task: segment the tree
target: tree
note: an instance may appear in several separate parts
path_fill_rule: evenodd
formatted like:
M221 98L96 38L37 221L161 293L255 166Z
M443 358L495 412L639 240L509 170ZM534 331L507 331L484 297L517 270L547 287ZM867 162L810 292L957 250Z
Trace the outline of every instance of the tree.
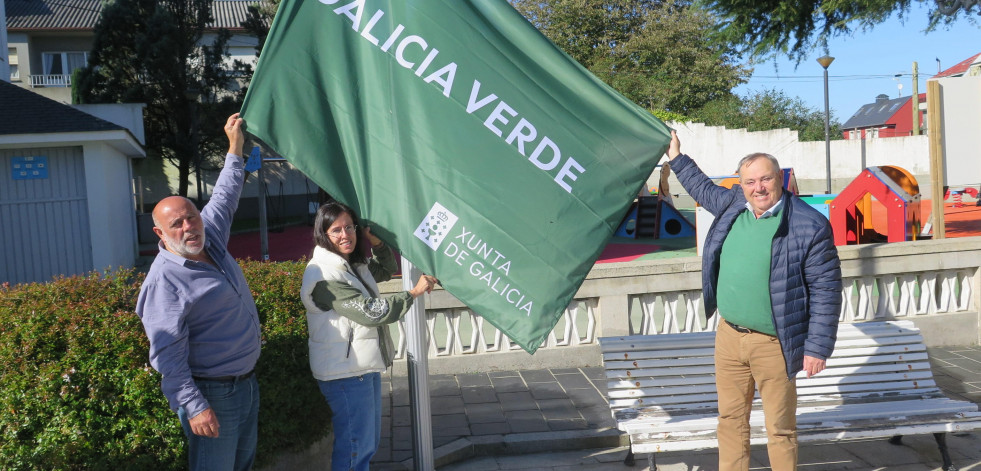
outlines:
M106 3L95 29L94 47L89 57L89 66L79 71L76 97L82 103L146 103L145 120L148 155L169 159L177 168L179 175L177 193L187 196L190 170L208 166L208 157L221 154L225 142L219 123L241 105L234 95L227 92L235 74L226 67L229 32L223 29L217 31L216 38L211 45L200 45L206 29L212 21L211 0L118 0Z
M912 0L806 0L790 2L781 0L762 0L750 2L742 0L704 0L705 5L723 20L719 33L721 39L728 42L746 45L740 50L758 58L777 53L785 53L800 60L807 56L807 52L817 46L825 46L828 38L858 30L867 29L887 19L896 11L901 19L909 13ZM948 25L955 21L962 12L967 16L979 2L975 0L914 0L921 3L931 3L929 31L942 24ZM981 5L977 12L981 15Z
M689 113L712 101L730 96L732 88L744 82L750 71L737 63L738 55L734 49L709 38L715 22L711 15L685 0L512 0L513 6L559 47L601 79L633 101L650 110L659 109L680 113Z
M798 97L790 98L782 91L771 89L754 93L744 98L734 96L727 99L714 101L708 104L695 115L698 119L711 126L725 126L729 128L743 128L749 131L756 131L786 128L797 131L800 141L813 141L824 140L824 111L810 108ZM830 136L832 140L842 139L841 124L832 117L830 124Z

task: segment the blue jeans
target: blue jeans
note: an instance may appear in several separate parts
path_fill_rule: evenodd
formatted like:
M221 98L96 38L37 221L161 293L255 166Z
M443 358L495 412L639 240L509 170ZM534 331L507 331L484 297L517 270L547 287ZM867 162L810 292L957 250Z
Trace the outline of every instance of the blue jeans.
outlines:
M192 434L186 410L182 407L177 411L184 431L188 439L189 470L225 470L230 471L251 470L256 454L259 393L257 378L253 374L251 377L237 382L225 381L195 380L195 383L209 403L217 418L220 429L218 438L211 438Z
M369 463L379 446L381 434L381 384L380 373L370 373L365 375L328 381L318 381L319 386L331 409L334 438L332 461L332 471L369 471Z

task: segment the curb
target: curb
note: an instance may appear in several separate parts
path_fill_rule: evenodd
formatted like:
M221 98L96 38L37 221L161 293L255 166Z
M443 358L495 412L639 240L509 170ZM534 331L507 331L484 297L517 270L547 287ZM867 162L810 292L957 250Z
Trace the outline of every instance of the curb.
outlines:
M628 436L613 427L596 430L585 430L519 433L502 435L502 434L459 438L434 450L434 466L439 467L481 456L519 455L524 454L602 448L615 448L629 444ZM388 469L415 470L412 458L396 463L401 467Z

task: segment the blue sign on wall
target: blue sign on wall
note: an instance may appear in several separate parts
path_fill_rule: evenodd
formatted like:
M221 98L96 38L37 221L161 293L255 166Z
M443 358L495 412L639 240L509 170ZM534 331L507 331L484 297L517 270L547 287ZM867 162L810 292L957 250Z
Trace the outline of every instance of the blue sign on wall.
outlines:
M29 156L27 157L12 157L12 180L48 179L48 175L47 156Z

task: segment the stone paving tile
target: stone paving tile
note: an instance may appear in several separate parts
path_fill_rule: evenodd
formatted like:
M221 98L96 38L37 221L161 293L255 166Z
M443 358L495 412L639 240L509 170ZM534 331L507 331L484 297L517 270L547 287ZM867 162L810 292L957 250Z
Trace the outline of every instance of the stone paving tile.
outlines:
M434 448L437 448L452 442L458 439L458 437L453 435L436 434L436 430L434 430L433 437L433 442Z
M931 362L935 360L940 360L954 358L959 356L947 349L943 348L932 347L928 347L927 352Z
M401 427L397 426L393 428L392 446L393 456L397 451L404 450L412 450L412 431L411 427Z
M479 404L469 404L465 406L467 420L472 424L501 423L505 422L504 412L500 403L481 403Z
M556 380L552 373L548 370L526 370L520 372L521 376L524 378L527 383L550 382L555 382Z
M573 374L555 374L554 376L559 383L567 390L572 389L587 389L596 390L590 380L580 373Z
M519 392L500 392L497 394L500 404L505 411L522 410L538 410L538 405L530 391L521 391Z
M495 423L485 423L475 424L471 426L472 434L476 436L489 435L501 435L509 433L511 429L508 423L504 422L499 422Z
M500 393L528 391L528 387L520 376L509 377L491 377L492 384L495 390Z
M466 414L456 414L437 416L432 417L432 426L434 430L442 428L464 428L469 427L469 422Z
M875 466L893 467L913 463L926 463L934 459L939 467L940 461L940 454L932 435L927 435L931 443L932 449L923 449L922 441L920 436L904 436L902 445L893 445L886 439L851 440L836 442L839 447L860 458L864 461ZM931 452L933 456L928 456Z
M608 407L606 398L603 397L599 392L594 389L567 389L567 395L578 408L590 407L600 405Z
M601 367L588 367L580 369L587 378L591 379L594 383L601 382L605 384L606 380L607 380L605 370Z
M564 398L568 397L566 393L556 381L551 383L529 383L529 388L533 396L537 400Z
M496 371L487 373L490 378L515 377L520 377L519 371L508 370L510 371Z
M947 360L956 367L966 370L966 377L970 377L973 375L977 375L977 371L981 368L981 362L974 360L966 358L961 358L957 359Z
M869 465L858 457L831 442L827 443L804 443L799 446L799 467L801 471L834 470L865 470L869 469ZM767 464L769 459L765 457L765 448L760 448L761 455Z
M582 451L567 451L563 452L545 453L529 455L498 456L496 459L498 465L498 469L503 470L533 469L542 470L551 470L558 466L567 465L584 461L588 461L588 457L584 458Z
M434 428L434 437L446 437L450 443L451 442L462 437L466 437L471 435L471 430L469 426L464 427L448 427Z
M548 419L568 419L581 418L581 415L571 400L563 398L561 399L547 399L538 401L539 407L543 415Z
M448 397L431 398L430 403L430 409L433 416L461 413L465 413L464 402L462 396L446 396Z
M961 381L974 379L976 374L972 371L958 366L952 366L943 369L943 374L939 376L947 376L955 379ZM939 375L935 372L934 376L936 377Z
M498 402L495 389L490 387L471 387L461 388L462 396L465 404L482 403Z
M393 408L393 412L391 418L393 426L402 426L411 425L412 421L411 416L411 410L409 406L398 406Z
M487 374L481 373L477 374L462 374L455 376L461 387L488 386L492 386L490 378Z
M981 350L973 349L967 350L954 352L959 355L960 355L964 358L977 362L981 363Z
M392 391L391 398L391 402L393 406L410 406L410 395L408 389L396 389Z
M588 425L587 420L580 418L574 418L568 419L564 418L562 419L546 419L546 422L549 429L553 431L576 430L582 430L587 429Z
M616 427L616 422L608 406L592 406L594 407L580 408L577 409L582 416L592 428L611 427L611 428Z
M439 468L439 471L496 471L500 470L496 457L486 456L477 457L456 463L452 463L448 465Z
M549 370L551 371L553 375L566 374L582 374L579 368L553 368Z
M655 454L655 459L658 471L695 471L714 470L718 468L718 455L716 450L703 450L695 452L681 452L659 453ZM648 458L646 454L639 454L635 456L636 467L647 470ZM632 469L630 468L625 468L621 465L621 469ZM756 471L758 468L750 468Z
M411 450L396 450L392 452L391 461L397 463L407 460L412 458L413 454Z
M540 432L549 431L543 414L539 411L506 411L505 416L511 428L512 433Z
M460 395L460 386L457 382L455 377L451 375L442 375L441 377L431 378L428 382L430 397L438 397Z

